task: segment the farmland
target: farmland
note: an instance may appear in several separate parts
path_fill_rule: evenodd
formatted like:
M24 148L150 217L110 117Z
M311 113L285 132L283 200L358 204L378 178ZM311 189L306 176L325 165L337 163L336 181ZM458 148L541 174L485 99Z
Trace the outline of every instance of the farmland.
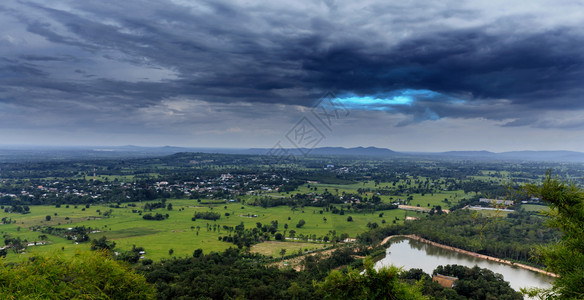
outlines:
M353 240L370 229L392 224L402 224L407 217L421 218L437 209L458 209L477 202L479 197L508 198L512 180L534 180L544 175L547 165L529 164L508 166L500 163L479 163L475 164L448 162L365 160L361 159L307 157L292 163L267 166L258 156L181 153L174 155L150 159L59 162L2 164L3 176L0 180L0 217L3 221L0 230L8 247L10 240L18 239L29 246L24 249L10 248L6 259L10 261L39 252L57 252L70 256L78 249L87 249L91 241L106 237L120 251L127 251L135 247L145 248L142 257L156 261L164 258L191 256L196 249L202 249L205 253L222 251L230 247L242 247L242 242L237 243L235 228L256 236L243 247L273 257L279 256L283 248L289 253L326 247L347 239ZM88 228L87 241L77 241L63 234L43 233L48 228L74 229L78 227ZM578 167L561 166L567 177L572 178L581 173ZM427 212L406 211L397 208L398 204L419 207ZM219 219L193 218L196 213L215 214ZM262 246L261 241L280 241L277 248ZM525 210L535 212L544 205L525 204ZM522 195L514 195L512 200L521 200ZM494 215L487 210L481 214Z
M340 215L325 211L321 214L317 208L308 207L301 210L292 210L287 207L264 208L233 203L227 203L220 205L200 205L196 200L180 199L167 201L173 205L173 210L159 209L154 211L169 215L168 219L160 221L145 220L137 213L133 213L134 207L123 206L118 208L102 205L91 205L88 209L84 206L62 205L58 208L54 206L34 206L29 214L22 215L0 212L0 218L9 217L14 223L0 225L0 233L18 237L29 242L39 241L40 232L28 229L34 226L51 226L65 228L85 226L101 232L89 234L91 240L105 236L116 243L120 249L129 249L134 245L146 248L146 258L158 260L169 256L169 250L173 248L173 255L178 256L192 255L194 249L202 248L206 251L221 251L235 245L218 240L219 236L228 235L222 226L234 227L243 223L246 228L255 228L257 223L267 224L276 219L279 223L279 232L289 234L290 230L296 230L296 236L305 235L321 239L332 231L336 231L339 235L346 232L351 238L368 229L367 224L376 222L381 226L383 219L390 223L397 219L401 223L404 218L404 211L398 210L378 211L374 213L351 213L352 222L347 221L348 215ZM61 237L49 235L47 245L30 247L28 252L33 253L37 251L61 251L70 256L76 249L87 246ZM200 220L192 221L191 219L196 211L210 211L222 213L221 218L216 221ZM103 217L98 213L112 210L110 217ZM295 227L302 218L307 223L299 229ZM290 241L290 249L296 249L295 243ZM51 220L47 221L45 216L51 216ZM145 203L136 203L137 207ZM8 254L8 259L15 256ZM285 230L286 223L289 229ZM378 216L383 212L383 217Z

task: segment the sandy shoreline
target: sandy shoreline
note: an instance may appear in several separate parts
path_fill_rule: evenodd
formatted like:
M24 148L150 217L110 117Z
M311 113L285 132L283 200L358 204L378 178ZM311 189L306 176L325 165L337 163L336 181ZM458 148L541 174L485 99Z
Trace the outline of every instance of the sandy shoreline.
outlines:
M548 276L555 277L559 277L556 274L540 269L531 266L502 259L473 252L441 244L427 240L416 235L393 235L385 238L379 245L384 245L389 242L391 238L399 237L403 237L408 238L429 244L438 247L471 256L479 258L486 260L493 261L505 264L540 273Z

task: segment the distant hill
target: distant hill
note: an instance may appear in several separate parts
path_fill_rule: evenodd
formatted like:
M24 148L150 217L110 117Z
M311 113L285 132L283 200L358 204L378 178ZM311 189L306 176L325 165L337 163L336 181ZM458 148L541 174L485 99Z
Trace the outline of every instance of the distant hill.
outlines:
M320 156L327 155L358 156L383 157L390 157L394 156L399 153L386 148L368 147L356 147L352 148L336 147L322 147L313 149L305 148L290 148L285 150L293 155L316 155ZM252 148L245 152L251 154L269 154L271 149L267 148Z
M129 145L125 146L99 146L93 147L85 146L73 147L41 146L0 146L0 162L17 161L59 160L76 159L97 159L134 158L161 156L187 152L200 153L259 155L269 155L274 152L269 148L214 148L166 146L160 147L147 147ZM486 151L458 151L436 152L397 152L386 148L370 147L355 147L351 148L339 147L321 147L312 149L306 148L292 148L284 149L289 155L300 156L322 156L333 155L338 156L371 157L381 159L395 159L399 158L424 159L469 160L484 161L539 161L562 162L584 162L584 153L572 151L514 151L497 153Z

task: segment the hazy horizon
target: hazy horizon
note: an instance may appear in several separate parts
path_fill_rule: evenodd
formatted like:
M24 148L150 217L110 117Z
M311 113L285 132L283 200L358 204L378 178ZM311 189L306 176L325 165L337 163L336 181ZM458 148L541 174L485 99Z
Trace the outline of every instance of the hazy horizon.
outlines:
M121 145L45 145L23 144L19 145L13 144L0 144L0 150L5 149L12 149L17 150L21 149L25 150L44 149L82 149L102 151L113 150L117 148L132 147L150 149L175 148L211 150L249 150L254 149L269 150L273 147L216 147L210 146L206 147L190 146L166 145L135 145L131 144ZM454 149L439 151L400 150L393 148L371 146L364 145L366 146L343 147L345 146L321 146L313 148L305 148L307 149L330 148L342 148L346 149L365 148L385 149L401 153L431 153L454 152L489 152L493 153L518 152L563 152L561 151L584 153L584 151L579 151L562 149L542 150L535 150L529 149L502 151L491 151L483 149ZM297 148L291 147L285 149L295 149Z

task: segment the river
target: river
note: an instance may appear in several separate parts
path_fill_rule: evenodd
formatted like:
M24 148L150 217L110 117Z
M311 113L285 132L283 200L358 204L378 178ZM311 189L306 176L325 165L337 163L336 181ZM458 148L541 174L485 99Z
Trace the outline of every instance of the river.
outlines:
M433 270L438 266L451 264L463 265L469 267L479 266L481 268L486 268L503 275L505 280L510 282L510 286L517 291L522 287L533 287L546 288L551 287L552 278L548 276L531 271L491 261L481 259L460 253L438 247L422 242L401 237L391 239L390 244L386 251L386 256L375 264L376 269L393 264L406 270L413 268L418 268L431 275Z

